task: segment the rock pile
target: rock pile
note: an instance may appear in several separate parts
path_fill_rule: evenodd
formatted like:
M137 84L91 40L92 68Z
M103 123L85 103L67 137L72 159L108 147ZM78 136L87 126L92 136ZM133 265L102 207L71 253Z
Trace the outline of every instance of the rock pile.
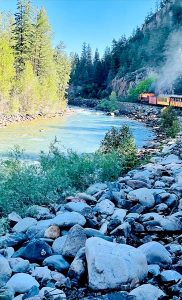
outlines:
M0 299L15 300L28 299L56 299L113 300L133 299L140 300L171 299L175 300L182 299L182 186L182 163L179 144L168 145L162 155L153 157L149 163L137 169L130 171L125 177L119 178L117 182L95 184L89 187L86 192L66 199L65 204L57 204L47 207L34 206L38 213L36 218L29 217L22 218L15 213L9 214L10 228L9 233L0 237Z

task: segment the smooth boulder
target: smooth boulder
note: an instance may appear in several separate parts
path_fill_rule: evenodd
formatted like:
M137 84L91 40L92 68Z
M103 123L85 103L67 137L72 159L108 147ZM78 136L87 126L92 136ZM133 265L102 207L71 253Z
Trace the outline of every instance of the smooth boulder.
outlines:
M53 269L61 272L69 269L69 265L70 266L68 262L64 259L62 255L53 255L51 256L46 258L43 262L43 266L47 266L53 268Z
M129 295L132 295L136 297L136 300L156 300L160 299L161 296L165 296L164 292L160 289L150 284L143 284L143 285L138 287L131 291Z
M66 212L61 214L60 214L56 216L56 217L52 219L52 223L60 227L64 227L69 228L77 224L81 225L79 226L84 226L86 222L86 220L80 213L76 212Z
M146 256L148 264L152 264L167 265L172 263L171 255L170 254L163 245L157 242L153 241L144 244L138 247L139 250L143 252Z
M25 293L29 291L33 286L35 286L39 287L39 283L30 275L25 273L20 273L13 275L7 283L7 285L6 286L11 288L13 289L15 293Z
M28 243L28 245L22 250L21 255L23 258L27 259L31 262L40 262L44 260L47 257L51 255L52 255L52 249L45 241L38 239L39 240L34 240Z
M128 193L128 199L131 200L136 200L138 201L143 205L150 208L151 207L153 207L155 203L154 194L153 196L153 191L151 189L145 188L139 188L141 189L134 190Z
M88 239L86 243L86 257L88 270L89 282L89 286L94 290L103 290L107 289L110 290L120 288L124 284L131 283L135 279L142 281L146 277L148 270L147 261L145 255L139 250L131 246L127 245L123 245L115 243L109 242L99 238L94 237Z
M27 217L23 219L22 219L14 226L12 230L15 232L19 233L21 232L25 232L31 227L37 224L37 220L33 218Z
M79 225L74 225L70 230L67 236L66 235L66 240L64 244L63 251L63 256L68 257L75 257L77 253L81 248L85 246L86 240L87 239L86 234L83 228Z
M4 256L0 255L0 287L3 287L9 279L12 273L12 270L11 269L8 261Z

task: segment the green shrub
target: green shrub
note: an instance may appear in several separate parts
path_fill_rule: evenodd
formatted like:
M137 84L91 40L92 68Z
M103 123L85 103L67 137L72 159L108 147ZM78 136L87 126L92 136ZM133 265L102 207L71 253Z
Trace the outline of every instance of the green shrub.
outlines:
M5 216L14 210L24 216L28 208L32 205L48 205L54 202L63 203L66 196L73 195L79 191L83 191L88 188L90 184L97 182L114 181L137 164L137 153L133 137L126 125L120 129L112 128L106 135L101 144L100 148L96 153L90 154L78 154L70 150L65 153L61 152L55 145L52 145L48 154L42 152L38 163L28 164L22 160L23 153L17 149L10 158L0 163L0 217ZM28 213L34 215L35 211Z
M107 98L100 100L102 101L98 104L97 108L104 111L108 112L112 112L118 109L118 100L115 92L113 91L107 100Z
M134 138L128 126L125 125L119 129L114 128L114 127L109 131L106 134L104 138L101 143L100 149L99 150L100 152L105 154L107 153L111 153L115 151L119 154L120 158L122 161L122 166L124 171L126 171L130 169L138 164L137 151Z
M116 152L105 154L100 153L90 154L84 154L80 155L71 151L63 153L54 147L52 147L49 154L42 153L38 164L28 164L22 161L16 151L14 156L0 164L0 216L4 216L14 210L15 210L24 216L27 207L35 204L42 205L46 205L55 202L62 202L66 196L74 194L78 191L83 191L91 184L95 182L116 180L122 174L122 161Z
M163 109L161 113L161 123L160 125L162 130L166 135L168 137L175 138L176 136L180 131L180 123L175 111L174 108L170 107L166 107L168 108Z
M128 92L128 96L125 99L126 102L138 101L139 96L141 93L148 92L150 91L152 83L156 80L152 77L150 77L142 81L134 88L130 88Z

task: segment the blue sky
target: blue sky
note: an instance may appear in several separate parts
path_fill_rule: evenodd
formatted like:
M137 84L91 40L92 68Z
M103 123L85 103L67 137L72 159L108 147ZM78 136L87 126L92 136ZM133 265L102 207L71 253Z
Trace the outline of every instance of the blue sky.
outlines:
M123 34L129 36L137 25L141 25L143 22L148 12L155 9L156 0L32 0L33 4L38 7L44 6L45 7L51 24L53 29L54 35L53 43L56 44L61 40L65 43L68 52L74 51L80 53L82 44L83 42L90 43L93 50L97 47L102 54L106 46L111 44L113 38L118 39ZM0 0L0 11L6 10L11 11L14 13L16 9L16 0Z

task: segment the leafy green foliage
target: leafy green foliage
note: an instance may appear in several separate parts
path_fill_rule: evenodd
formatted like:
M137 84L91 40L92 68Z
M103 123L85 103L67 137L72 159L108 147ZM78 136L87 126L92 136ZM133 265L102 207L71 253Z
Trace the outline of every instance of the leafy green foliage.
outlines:
M9 98L12 85L12 82L15 75L14 64L14 59L13 52L11 48L10 43L6 38L2 36L0 39L0 89L1 107L1 111L3 111L8 108L5 106L5 102L6 104L8 99Z
M114 128L114 127L109 131L106 134L101 144L99 151L102 153L111 153L115 150L119 155L123 162L123 170L128 170L137 165L138 161L137 156L137 150L136 148L134 139L132 135L128 126L125 125L119 129Z
M39 164L27 164L21 161L18 154L6 161L0 163L0 192L1 196L0 201L0 211L1 215L5 215L15 209L23 215L26 209L26 208L34 204L49 204L56 201L64 201L65 196L76 193L76 191L83 191L91 184L95 182L114 180L120 176L122 172L122 161L117 152L103 154L99 153L91 154L86 154L80 155L71 151L67 153L62 153L53 147L48 155L42 153Z
M49 154L41 153L39 162L30 164L22 160L23 153L17 148L10 158L0 163L0 215L5 216L16 208L16 211L23 215L29 206L36 204L41 205L64 201L65 196L72 195L79 191L83 191L91 184L97 182L113 181L137 164L137 160L136 149L133 138L127 126L125 126L119 130L113 129L107 133L101 144L100 148L96 153L90 154L78 154L70 150L65 153L61 152L56 145L52 145Z
M175 138L176 136L180 131L180 123L175 111L174 108L170 107L164 108L161 114L161 128L165 133L167 137Z
M112 112L118 109L119 105L118 107L118 100L115 92L113 91L107 100L107 97L106 99L102 99L98 105L97 108L104 111L108 112Z
M13 46L15 54L15 58L16 70L18 75L24 70L25 64L25 63L31 59L32 50L33 30L33 26L31 17L31 13L32 9L30 1L22 0L18 0L17 3L17 11L15 14L15 22L13 30L13 36L14 46Z
M145 80L141 81L135 88L130 88L128 92L128 97L126 97L126 102L127 100L130 101L138 101L138 98L141 93L148 92L150 91L152 83L156 80L154 78L150 77Z
M27 113L31 114L46 113L51 113L58 112L66 107L66 91L68 86L70 71L70 61L65 53L63 45L60 43L56 48L52 48L52 31L44 8L33 13L33 8L30 1L26 0L17 0L17 11L14 17L8 14L0 13L0 54L1 58L0 63L0 110L2 113L13 114L19 113L23 114Z

